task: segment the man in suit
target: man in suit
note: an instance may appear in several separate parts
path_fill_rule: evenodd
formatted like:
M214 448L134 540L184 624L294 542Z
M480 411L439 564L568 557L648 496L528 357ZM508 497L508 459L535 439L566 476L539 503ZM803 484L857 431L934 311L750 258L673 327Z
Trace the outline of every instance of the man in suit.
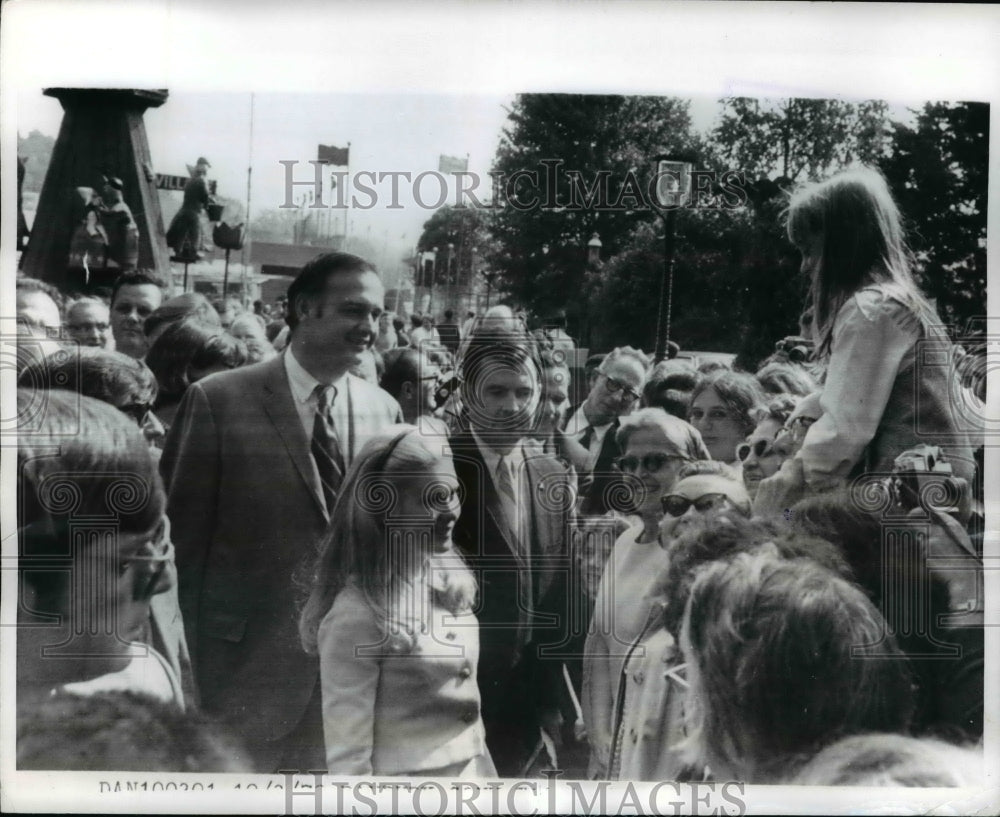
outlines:
M564 465L524 440L537 421L540 391L540 369L535 350L522 331L490 333L475 332L461 360L463 429L451 438L451 449L463 494L462 511L452 536L456 546L466 557L479 583L480 658L478 675L487 743L500 776L535 775L546 761L546 738L550 749L559 741L559 707L564 685L560 652L566 650L568 619L566 608L568 563L567 546L574 500L572 481Z
M638 400L649 368L649 359L640 351L629 346L616 348L605 357L598 368L596 378L588 396L581 405L571 412L564 430L568 439L579 444L584 453L580 461L574 462L579 476L579 483L582 500L580 510L583 515L602 515L612 508L614 488L618 478L613 462L622 454L615 440L620 417L630 413Z
M344 471L370 434L401 419L398 404L386 393L347 372L374 343L385 290L374 268L365 260L342 252L320 255L305 266L288 290L290 342L284 354L259 364L210 376L188 388L167 439L162 460L179 575L179 594L203 709L223 719L246 743L256 771L272 773L280 769L323 770L324 750L317 660L302 651L297 632L297 591L292 579L311 567L316 542L325 529Z

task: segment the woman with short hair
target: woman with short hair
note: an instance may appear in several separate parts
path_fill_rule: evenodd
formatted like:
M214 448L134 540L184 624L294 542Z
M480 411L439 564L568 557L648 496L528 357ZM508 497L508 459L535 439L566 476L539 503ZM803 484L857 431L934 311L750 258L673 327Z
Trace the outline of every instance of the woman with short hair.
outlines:
M672 490L684 464L709 457L697 431L687 423L657 408L645 408L623 418L615 440L623 452L616 465L624 474L617 490L631 495L631 502L641 521L618 538L608 559L594 605L590 629L584 650L583 699L584 718L591 747L591 774L607 776L612 748L615 703L621 681L622 651L641 631L649 613L649 588L665 566L665 553L658 537L658 524L662 515L661 497Z

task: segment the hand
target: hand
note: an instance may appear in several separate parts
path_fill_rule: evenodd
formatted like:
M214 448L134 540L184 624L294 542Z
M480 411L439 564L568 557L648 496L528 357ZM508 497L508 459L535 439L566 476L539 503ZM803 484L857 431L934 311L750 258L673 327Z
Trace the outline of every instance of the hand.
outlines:
M797 502L806 496L807 491L801 459L793 458L786 461L777 473L759 483L753 507L754 515L771 518L779 516L787 518L786 512Z

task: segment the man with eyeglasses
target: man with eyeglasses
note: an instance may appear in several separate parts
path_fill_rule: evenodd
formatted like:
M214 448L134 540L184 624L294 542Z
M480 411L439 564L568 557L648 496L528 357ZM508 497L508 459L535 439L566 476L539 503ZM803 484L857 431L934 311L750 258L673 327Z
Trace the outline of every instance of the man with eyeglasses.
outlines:
M447 433L446 425L437 418L437 392L441 384L441 369L423 352L413 347L390 349L384 356L385 371L379 386L397 400L403 415L404 422L416 425L434 434Z
M111 330L109 307L100 299L91 297L81 297L72 304L67 311L66 332L68 338L82 346L96 347L108 350L114 350L114 340Z
M596 379L586 399L571 415L564 429L568 438L579 445L580 453L574 464L578 473L581 499L580 513L587 515L602 515L609 510L609 488L621 477L613 462L622 455L615 440L620 418L630 413L638 401L651 362L644 353L629 346L614 349L606 356L598 368Z

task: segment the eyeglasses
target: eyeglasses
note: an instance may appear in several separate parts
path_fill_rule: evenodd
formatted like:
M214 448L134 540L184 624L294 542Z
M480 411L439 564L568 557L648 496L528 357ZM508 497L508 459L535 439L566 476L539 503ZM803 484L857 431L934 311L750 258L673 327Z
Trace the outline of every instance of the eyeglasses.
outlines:
M106 333L110 328L110 323L100 322L91 322L87 323L76 323L68 325L68 329L78 332L89 332L96 331L100 333Z
M673 517L682 517L692 506L701 514L716 508L729 501L729 497L722 493L709 493L692 500L678 494L668 494L661 497L661 504L663 511Z
M650 473L656 472L663 468L669 461L674 460L688 461L689 457L673 454L666 454L658 452L645 454L641 457L633 455L622 456L613 461L621 471L632 473L637 472L640 466L646 471Z
M736 451L737 459L741 462L745 462L748 458L751 452L754 454L755 458L759 460L774 453L773 443L765 438L761 438L752 443L744 442L737 446Z
M604 375L607 390L612 393L621 393L626 401L631 403L639 399L639 394L622 382L606 375Z
M145 424L152 407L149 403L135 403L119 407L118 410L130 417L141 427Z
M169 521L164 517L151 537L138 548L136 552L122 558L119 564L119 576L124 575L133 564L148 565L149 579L147 590L151 589L159 580L168 562L174 558L174 547L170 535Z

